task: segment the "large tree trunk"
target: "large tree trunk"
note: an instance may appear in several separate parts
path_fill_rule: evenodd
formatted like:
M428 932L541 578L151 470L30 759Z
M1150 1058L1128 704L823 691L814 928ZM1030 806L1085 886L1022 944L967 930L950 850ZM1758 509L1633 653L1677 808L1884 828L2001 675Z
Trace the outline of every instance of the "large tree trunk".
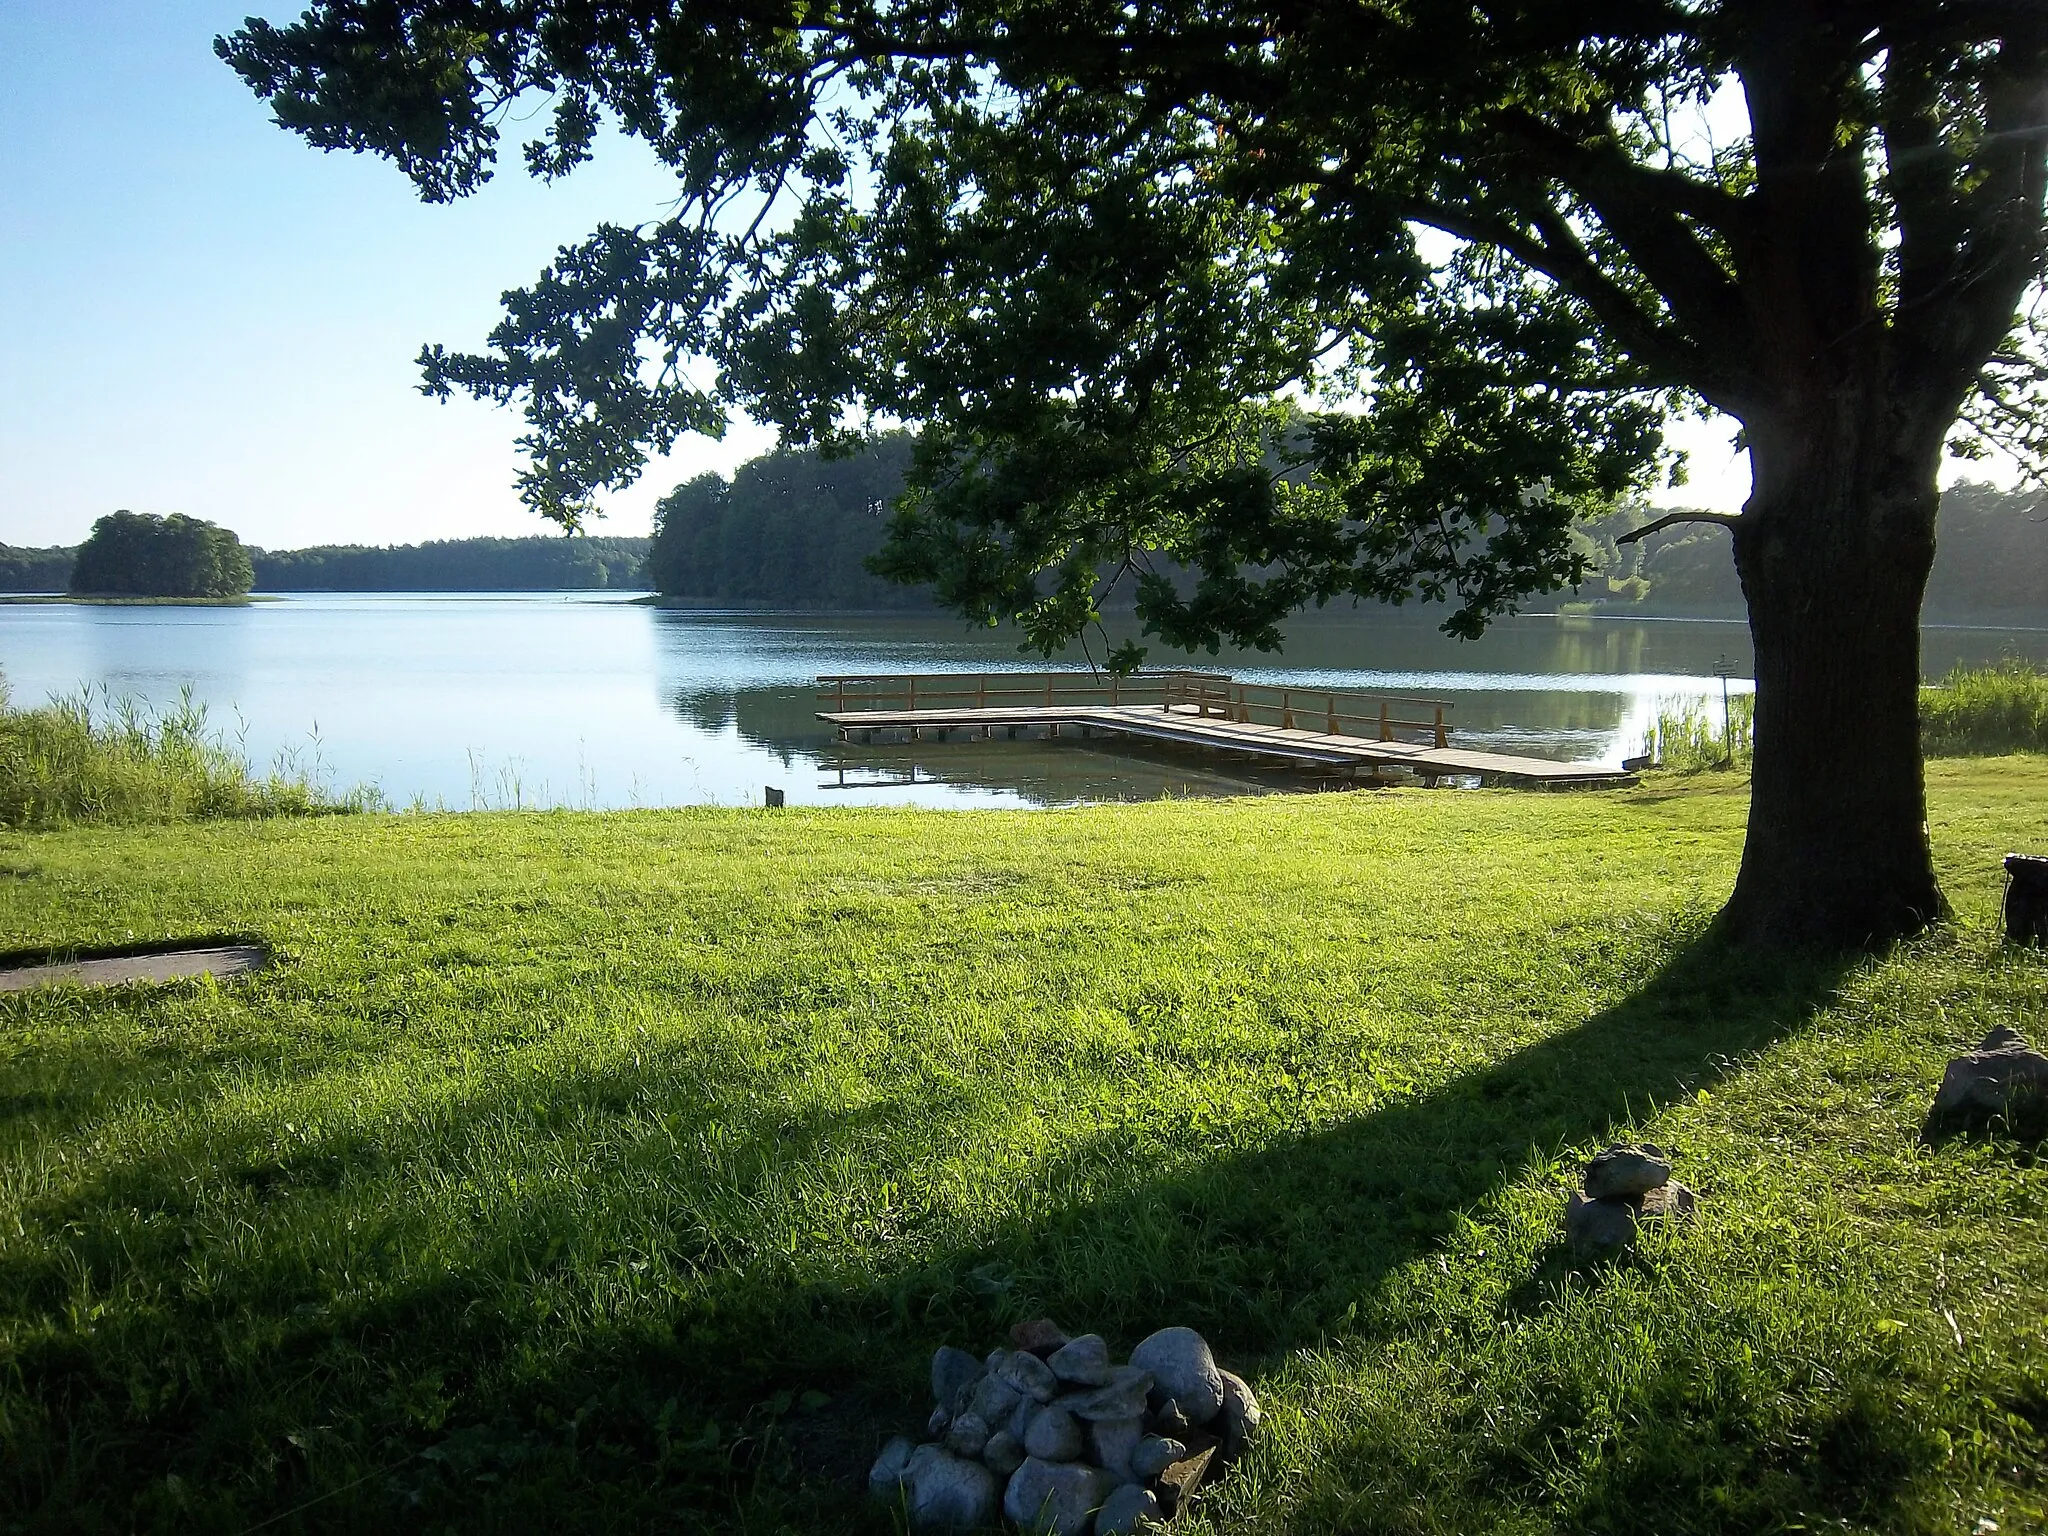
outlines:
M1934 550L1940 436L1904 426L1871 386L1837 389L1824 409L1750 424L1754 493L1735 534L1735 558L1749 610L1756 665L1756 739L1748 834L1738 880L1722 919L1731 939L1754 946L1868 947L1916 932L1947 913L1931 862L1918 725L1919 613Z

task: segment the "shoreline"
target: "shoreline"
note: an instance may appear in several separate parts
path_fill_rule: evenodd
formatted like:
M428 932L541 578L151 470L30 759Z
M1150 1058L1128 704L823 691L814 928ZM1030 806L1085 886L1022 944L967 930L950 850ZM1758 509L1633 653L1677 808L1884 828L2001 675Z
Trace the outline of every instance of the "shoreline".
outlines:
M34 594L0 594L0 605L21 606L52 605L101 606L239 607L253 604L282 601L280 597L267 594L250 594L229 598L126 596L109 595Z

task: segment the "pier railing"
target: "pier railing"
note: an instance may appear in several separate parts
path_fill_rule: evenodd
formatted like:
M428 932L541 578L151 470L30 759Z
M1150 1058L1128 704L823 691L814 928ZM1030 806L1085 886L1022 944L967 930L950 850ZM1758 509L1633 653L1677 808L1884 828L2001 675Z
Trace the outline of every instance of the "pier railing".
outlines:
M1236 723L1275 726L1287 730L1389 741L1421 739L1439 748L1449 745L1448 701L1340 689L1244 683L1224 674L1178 669L1122 675L1076 671L822 676L818 680L821 706L836 714L875 710L923 711L1022 708L1056 709L1062 706L1148 707Z

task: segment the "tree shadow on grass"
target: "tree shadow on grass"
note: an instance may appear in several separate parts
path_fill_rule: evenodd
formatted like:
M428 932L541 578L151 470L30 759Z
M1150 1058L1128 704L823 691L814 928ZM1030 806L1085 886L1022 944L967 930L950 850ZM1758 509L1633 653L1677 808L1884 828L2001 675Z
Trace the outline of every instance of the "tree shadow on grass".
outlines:
M659 1511L731 1512L736 1501L807 1510L797 1523L872 1524L857 1495L860 1470L883 1435L920 1424L924 1358L939 1340L984 1345L1019 1318L1045 1312L1125 1346L1167 1322L1199 1327L1232 1362L1255 1372L1290 1350L1370 1328L1359 1315L1394 1270L1439 1244L1461 1215L1560 1145L1591 1140L1738 1070L1743 1058L1796 1031L1836 989L1843 963L1743 958L1704 940L1677 952L1646 985L1613 1007L1468 1075L1335 1124L1306 1124L1249 1152L1163 1166L1114 1133L1074 1146L1035 1173L1032 1213L936 1251L907 1244L904 1263L869 1266L738 1264L678 1226L669 1232L698 1283L666 1309L540 1339L509 1272L542 1274L566 1223L603 1221L601 1183L590 1207L502 1210L477 1260L327 1317L312 1297L257 1290L238 1315L163 1293L130 1347L183 1337L176 1368L153 1372L113 1357L118 1332L60 1334L15 1353L13 1390L90 1430L14 1485L30 1499L136 1511L166 1483L233 1485L236 1518L275 1516L315 1497L325 1501L278 1528L344 1527L399 1503L425 1518L479 1530L553 1507L634 1523ZM719 1116L768 1199L776 1170L874 1148L895 1122L932 1121L935 1106L880 1103L855 1111L792 1116L729 1088L704 1062L653 1052L630 1072L557 1080L550 1093L582 1114L644 1114L652 1096L668 1117ZM52 1230L114 1205L161 1200L193 1164L182 1154L162 1169L134 1167L39 1214ZM266 1197L346 1186L356 1153L342 1144L295 1152L308 1166L223 1170ZM76 1288L78 1265L48 1257L13 1264L0 1286L53 1303ZM264 1406L236 1328L264 1338L264 1374L332 1382L325 1399L295 1387ZM434 1133L446 1143L506 1119L510 1090L480 1092ZM307 1411L355 1437L324 1452L270 1454ZM445 1405L438 1417L405 1407L406 1380L432 1380ZM944 1133L972 1144L972 1121L938 1109ZM119 1289L111 1255L94 1286ZM389 1461L396 1469L334 1491Z

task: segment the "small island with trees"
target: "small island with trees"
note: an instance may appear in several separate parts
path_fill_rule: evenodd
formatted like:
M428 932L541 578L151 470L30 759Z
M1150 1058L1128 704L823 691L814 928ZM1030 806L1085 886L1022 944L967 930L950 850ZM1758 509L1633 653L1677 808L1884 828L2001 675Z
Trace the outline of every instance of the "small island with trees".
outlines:
M234 602L245 601L255 579L250 559L236 534L211 522L176 514L164 516L121 510L99 518L72 563L68 585L71 597L84 600Z

